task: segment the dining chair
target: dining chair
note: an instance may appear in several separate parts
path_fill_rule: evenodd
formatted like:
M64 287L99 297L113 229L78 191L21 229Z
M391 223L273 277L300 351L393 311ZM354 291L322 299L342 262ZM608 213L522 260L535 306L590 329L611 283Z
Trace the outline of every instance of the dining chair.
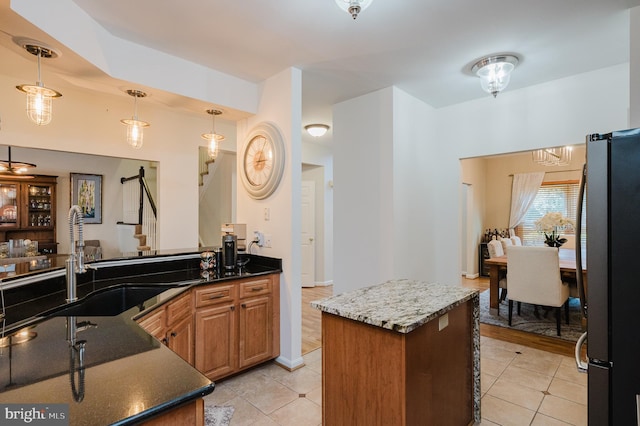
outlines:
M513 244L512 240L509 238L502 238L500 241L501 244L503 248L503 250L507 255L508 248L512 246Z
M518 315L520 315L520 306L521 302L551 307L555 308L557 335L560 336L561 306L565 306L566 323L569 324L569 285L561 281L558 248L551 247L514 246L509 249L507 261L507 266L509 286L508 302L509 310L509 323L511 327L512 321L513 301L518 302Z
M487 245L488 250L490 258L504 256L504 252L502 243L497 240L491 240ZM499 281L500 295L499 297L500 301L505 301L507 294L507 279L505 271L501 270L499 273ZM498 308L498 316L499 314L499 306Z
M522 243L521 238L515 235L510 237L511 240L513 245L516 246L522 246Z

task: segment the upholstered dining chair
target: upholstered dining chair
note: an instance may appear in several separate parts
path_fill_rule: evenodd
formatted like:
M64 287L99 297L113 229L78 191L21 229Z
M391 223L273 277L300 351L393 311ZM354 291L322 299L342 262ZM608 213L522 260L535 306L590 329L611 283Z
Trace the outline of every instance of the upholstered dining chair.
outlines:
M569 324L569 285L561 281L558 248L552 247L512 246L509 250L507 261L507 265L509 288L509 326L512 322L513 301L518 302L518 314L520 314L520 306L521 302L551 307L555 308L557 333L560 337L561 307L565 306L566 323Z
M504 254L508 254L507 252L508 248L512 246L513 244L511 239L509 238L503 238L499 240L503 248L503 251L506 253Z
M512 245L517 246L522 246L522 243L521 238L515 235L513 236L510 237L510 238L512 242Z
M502 243L497 240L491 240L487 245L489 253L489 257L492 258L502 256L504 256L504 252ZM506 299L507 291L507 280L506 275L504 271L500 271L499 279L500 297L500 301L504 301ZM498 308L498 316L499 314L499 306Z

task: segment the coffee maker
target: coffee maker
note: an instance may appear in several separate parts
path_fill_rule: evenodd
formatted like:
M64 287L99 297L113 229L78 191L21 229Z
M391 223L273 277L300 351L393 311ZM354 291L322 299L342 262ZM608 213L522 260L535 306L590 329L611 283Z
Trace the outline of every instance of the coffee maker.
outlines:
M233 234L225 234L222 238L222 258L223 270L227 272L235 270L237 259L237 236Z

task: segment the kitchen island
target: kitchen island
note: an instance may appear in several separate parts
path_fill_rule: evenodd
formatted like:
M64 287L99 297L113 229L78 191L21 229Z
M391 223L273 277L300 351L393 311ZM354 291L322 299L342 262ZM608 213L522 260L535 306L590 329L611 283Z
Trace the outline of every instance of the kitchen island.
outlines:
M137 320L148 312L157 312L164 306L204 288L230 287L248 281L276 280L282 269L280 259L250 255L250 261L244 269L226 273L199 270L201 249L93 262L88 273L78 275L78 302L65 303L64 269L54 266L45 270L30 271L3 278L0 287L5 303L3 307L4 325L0 342L0 404L18 404L25 409L66 407L67 425L140 424L146 422L153 425L176 424L203 424L202 397L215 389L211 379L141 327Z
M480 420L480 350L478 292L470 289L411 280L392 280L382 284L349 292L319 301L312 302L312 307L322 310L322 326L323 424L328 425L468 425Z

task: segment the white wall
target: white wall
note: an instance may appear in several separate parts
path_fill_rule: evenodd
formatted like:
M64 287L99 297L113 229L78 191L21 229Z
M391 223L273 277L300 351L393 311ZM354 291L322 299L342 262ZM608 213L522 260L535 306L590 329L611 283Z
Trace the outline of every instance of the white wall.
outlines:
M394 248L393 225L394 198L393 187L393 88L388 88L334 105L333 111L334 157L334 294L374 284L393 277Z
M281 333L281 354L277 361L291 369L303 364L301 353L301 247L300 239L301 227L301 73L298 69L290 68L266 80L261 86L261 96L257 115L238 123L238 152L243 152L242 148L246 142L246 136L254 126L265 121L275 123L283 136L285 148L285 165L283 177L278 187L271 196L263 200L255 200L249 197L242 184L238 184L237 202L238 206L237 219L238 223L247 223L247 235L253 235L253 231L257 230L271 235L272 248L258 248L257 254L283 259L283 273L281 277L280 295ZM264 208L270 209L270 220L265 220ZM242 155L238 155L237 166L240 174Z
M333 283L333 234L334 230L333 219L333 153L331 149L318 143L303 143L302 148L303 174L305 180L305 165L314 165L317 174L313 178L316 182L316 221L317 225L316 230L317 243L316 248L316 271L315 280L318 285L329 285Z
M389 116L407 112L392 96L389 88L338 104L334 107L335 177L335 292L376 284L404 271L396 271L391 265L400 262L412 265L405 267L425 280L451 284L460 283L460 159L464 158L584 142L586 134L628 128L629 88L629 74L628 63L519 90L502 92L496 99L489 97L432 111L427 107L407 123L390 123ZM401 178L402 174L391 169L393 164L401 164L403 168L418 168L425 160L429 163L425 186L428 206L427 219L414 224L408 212L402 210L407 202L400 202L395 218L388 204L393 204L400 193L397 183L389 186L387 181ZM426 159L423 155L416 155L404 164L392 160L390 145L408 144L406 128L435 122L435 134ZM395 246L389 253L388 232L402 222L410 222L416 235L429 240L418 250Z

